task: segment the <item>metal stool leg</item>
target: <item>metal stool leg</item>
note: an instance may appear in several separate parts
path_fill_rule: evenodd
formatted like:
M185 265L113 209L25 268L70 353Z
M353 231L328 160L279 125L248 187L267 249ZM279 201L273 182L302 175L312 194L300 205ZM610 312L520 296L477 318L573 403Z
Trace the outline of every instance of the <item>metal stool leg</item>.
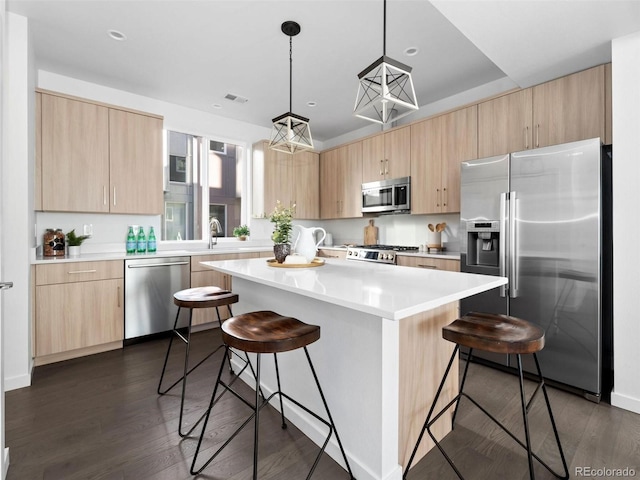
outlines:
M168 362L169 357L174 339L174 335L172 333L170 340L168 348L166 353L164 362L160 378L158 385L157 392L159 395L163 395L175 386L181 379L177 381L165 390L163 392L161 389L162 383ZM181 308L179 306L174 323L173 327L173 331L175 332L179 318Z
M530 437L528 417L528 411L525 393L523 372L522 367L521 355L517 354L518 371L520 391L521 403L526 444L527 455L530 475L530 480L535 480Z
M253 469L253 480L257 480L258 462L258 454L259 432L259 414L261 407L259 402L260 394L260 362L261 354L258 352L256 362L256 377L255 400L254 427L254 450L253 454L254 458Z
M276 374L278 393L280 405L281 417L281 428L286 430L287 426L284 413L283 400L281 385L280 381L279 368L277 359L277 355L278 354L274 353L274 359Z

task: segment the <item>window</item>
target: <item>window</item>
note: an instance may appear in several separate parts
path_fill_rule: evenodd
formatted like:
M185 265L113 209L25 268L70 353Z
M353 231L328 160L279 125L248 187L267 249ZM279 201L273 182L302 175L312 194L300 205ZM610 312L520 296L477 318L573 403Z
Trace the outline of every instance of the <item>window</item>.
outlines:
M232 235L233 226L242 224L242 168L245 150L242 146L182 133L170 131L167 134L167 155L165 170L164 214L162 218L162 240L200 240L208 238L209 222L212 217L220 222L223 230L216 235L222 237Z

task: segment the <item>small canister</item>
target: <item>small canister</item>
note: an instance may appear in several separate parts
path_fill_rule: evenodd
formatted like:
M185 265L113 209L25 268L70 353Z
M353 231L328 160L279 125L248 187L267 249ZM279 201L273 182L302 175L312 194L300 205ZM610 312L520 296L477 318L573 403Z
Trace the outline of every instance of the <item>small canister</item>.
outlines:
M61 229L47 229L43 237L43 256L65 256L65 236Z

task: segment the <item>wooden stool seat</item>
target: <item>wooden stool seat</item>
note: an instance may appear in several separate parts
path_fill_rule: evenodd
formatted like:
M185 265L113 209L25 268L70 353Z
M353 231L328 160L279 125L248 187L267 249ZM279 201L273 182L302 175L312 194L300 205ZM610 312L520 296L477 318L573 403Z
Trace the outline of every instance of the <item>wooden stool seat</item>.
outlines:
M213 286L205 286L186 289L176 292L173 296L175 305L179 307L192 309L195 308L204 308L217 307L237 303L239 298L238 295L226 290Z
M283 316L271 311L259 311L240 315L230 318L222 324L222 336L225 343L231 347L247 352L258 353L277 353L289 351L304 347L320 339L320 327L303 323L295 318Z
M471 348L490 352L512 354L529 354L542 350L545 343L544 331L539 327L519 318L504 315L472 312L456 320L449 325L444 327L442 332L443 338L456 344Z

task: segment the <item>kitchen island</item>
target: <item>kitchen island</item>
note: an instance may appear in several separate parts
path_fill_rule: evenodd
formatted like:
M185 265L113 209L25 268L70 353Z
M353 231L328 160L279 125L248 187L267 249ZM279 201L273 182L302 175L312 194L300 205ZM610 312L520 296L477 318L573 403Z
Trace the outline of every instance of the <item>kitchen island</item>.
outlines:
M399 480L453 349L453 344L442 339L441 328L458 317L458 300L506 284L505 278L361 262L326 259L323 266L304 268L280 268L271 266L263 259L202 262L206 266L233 276L233 292L239 294L240 302L234 309L235 314L261 310L271 310L321 327L321 339L308 347L355 476L360 480ZM322 412L322 404L300 352L289 352L278 357L284 390L316 411ZM316 443L322 441L325 429L317 422L285 403L286 414L295 425ZM264 356L262 384L266 394L274 391L276 383L272 357ZM442 400L443 407L458 391L457 373L450 376ZM442 437L451 430L450 414L442 417L435 425L436 434ZM338 447L334 437L326 450L336 461L341 462ZM421 458L433 445L425 440L417 458Z

